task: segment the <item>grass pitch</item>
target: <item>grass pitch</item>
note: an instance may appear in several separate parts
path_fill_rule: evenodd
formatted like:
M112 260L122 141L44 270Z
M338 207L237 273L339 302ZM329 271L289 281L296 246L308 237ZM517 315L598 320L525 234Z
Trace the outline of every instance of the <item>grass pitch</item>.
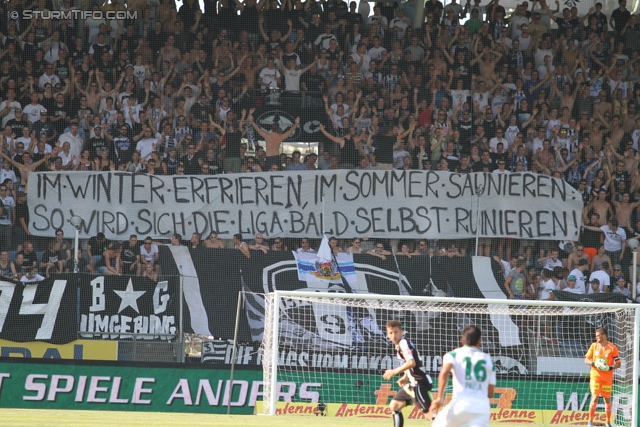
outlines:
M112 411L48 410L42 409L23 409L1 408L0 413L0 426L23 427L146 427L190 427L205 426L228 427L333 427L387 427L392 424L391 418L347 418L300 416L291 415L274 417L253 415L230 415L150 412ZM405 418L405 427L419 427L431 426L431 423L423 420L409 420ZM490 427L508 427L514 425L496 422L492 422Z
M197 426L244 427L248 426L265 427L313 427L317 426L330 427L338 425L346 427L366 427L389 426L391 422L390 418L378 419L347 419L301 416L282 416L276 417L244 415L232 415L175 413L112 411L91 411L12 409L0 409L0 425L16 427L85 427L89 426L96 427L143 427L151 426L158 427L192 427ZM410 427L425 426L425 422L418 420L405 420L405 426Z

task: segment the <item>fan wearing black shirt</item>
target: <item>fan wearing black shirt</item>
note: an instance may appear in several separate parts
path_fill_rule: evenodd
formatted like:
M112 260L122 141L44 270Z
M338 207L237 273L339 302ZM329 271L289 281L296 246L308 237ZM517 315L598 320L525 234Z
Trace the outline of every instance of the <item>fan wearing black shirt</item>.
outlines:
M138 272L139 259L142 242L139 242L136 234L132 234L127 242L122 243L121 259L123 264L123 271L125 274L136 275Z
M393 151L396 143L402 140L411 133L412 133L418 123L414 122L409 129L400 134L400 128L394 125L386 135L378 135L374 138L375 148L375 153L377 168L379 170L389 170L393 169Z
M90 158L93 159L101 152L106 148L109 152L109 159L115 162L115 152L113 148L113 144L108 141L104 136L102 127L99 124L94 127L94 135L85 145L84 149L88 149L90 153Z
M53 122L55 131L59 134L63 134L66 128L70 122L70 116L71 114L69 106L65 103L65 99L63 93L58 93L56 96L56 101L51 110L51 114L50 121Z
M30 127L29 123L24 116L21 108L15 108L15 118L7 121L6 125L11 127L13 134L18 135L22 135L22 129L26 127Z
M188 144L187 150L187 154L181 157L180 161L184 167L184 175L195 175L199 174L201 169L199 162L200 155L196 150L196 145L192 142Z

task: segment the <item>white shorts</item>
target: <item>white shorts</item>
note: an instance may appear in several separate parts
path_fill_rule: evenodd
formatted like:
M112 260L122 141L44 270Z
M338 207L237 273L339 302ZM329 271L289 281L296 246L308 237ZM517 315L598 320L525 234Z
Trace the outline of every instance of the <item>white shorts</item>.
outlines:
M432 427L489 427L490 423L490 414L484 414L470 413L460 406L449 403L439 412L432 424Z

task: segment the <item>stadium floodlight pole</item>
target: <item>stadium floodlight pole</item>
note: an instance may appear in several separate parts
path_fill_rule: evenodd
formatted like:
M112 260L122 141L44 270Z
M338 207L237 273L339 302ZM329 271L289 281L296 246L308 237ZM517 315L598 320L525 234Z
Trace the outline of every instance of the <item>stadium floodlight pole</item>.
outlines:
M79 273L79 260L78 256L79 238L79 232L82 222L82 218L76 215L75 215L70 218L69 222L73 226L75 231L74 236L74 252L75 250L74 259L74 273Z
M229 385L227 388L227 415L230 415L231 410L231 406L233 385L235 366L237 354L238 336L239 321L241 314L242 303L244 299L244 290L240 290L238 294L238 299L236 315L235 324L233 343L231 362Z
M475 189L476 197L477 195L476 217L476 230L475 235L476 233L475 246L475 256L479 256L478 252L479 244L479 218L480 214L479 207L480 198L482 195L484 191L484 186L482 185L477 185Z

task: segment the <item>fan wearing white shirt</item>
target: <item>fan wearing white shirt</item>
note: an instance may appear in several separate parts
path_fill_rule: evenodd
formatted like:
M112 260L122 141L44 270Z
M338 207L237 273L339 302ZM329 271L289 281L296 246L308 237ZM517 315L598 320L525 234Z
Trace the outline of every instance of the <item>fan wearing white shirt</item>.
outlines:
M13 183L17 182L17 177L14 171L13 171L11 163L7 161L3 161L2 164L2 168L0 171L0 183L4 183L6 179L11 179Z
M57 30L55 30L50 38L40 43L38 46L44 50L44 60L50 64L54 63L60 59L59 52L62 50L68 50L66 44L60 41L60 32Z
M49 83L53 86L61 83L59 77L53 73L54 68L53 64L47 64L44 74L39 77L38 86L40 89L44 89L45 85Z
M129 126L133 128L134 123L139 122L139 114L143 109L142 105L138 104L135 95L131 95L126 101L123 110L125 121Z
M497 174L509 174L512 172L504 167L506 167L506 163L504 160L500 160L497 162L498 168L499 169L494 169L492 172L492 173Z
M509 146L509 142L503 137L504 131L503 129L499 128L495 129L496 136L490 140L489 144L489 148L492 153L496 153L498 144L501 143L503 144L505 150L508 150Z
M574 276L576 278L575 293L582 293L582 294L586 293L586 285L585 287L586 278L584 272L588 271L588 259L580 259L577 267L570 272L570 276Z
M544 270L548 270L553 271L555 267L563 267L562 261L559 257L559 249L552 249L549 254L549 256L544 257L540 257L537 261L541 264Z
M39 97L38 93L34 91L30 96L32 102L23 108L23 115L26 115L26 118L30 125L40 120L41 116L41 111L46 109L39 102Z
M405 11L402 9L397 9L396 16L389 24L389 31L394 32L397 40L400 40L404 38L406 30L412 23L405 16Z
M21 108L21 104L15 99L15 89L7 89L7 99L0 103L0 117L2 117L2 126L5 127L7 122L15 118L15 112L16 108Z
M150 156L153 151L156 151L156 147L159 140L160 135L153 132L151 128L147 126L145 126L141 137L138 136L134 137L134 141L137 141L136 150L140 154L141 160L145 161Z
M555 281L553 279L553 271L546 269L542 269L542 275L543 279L540 285L540 293L538 299L541 300L554 300L555 298L553 292L557 290L557 286Z
M363 43L359 43L357 47L357 52L351 54L351 57L356 64L359 68L362 73L367 73L370 71L370 67L371 57L367 53L367 46Z
M369 49L368 53L372 60L379 61L381 61L383 52L387 52L385 48L381 46L381 42L380 38L376 36L377 37L373 37L373 47Z
M69 169L76 165L78 160L70 151L70 145L69 141L65 141L62 145L62 150L58 152L58 156L62 161L62 168Z
M72 122L70 126L69 132L64 133L60 136L58 140L61 146L66 142L69 142L70 146L70 152L72 156L79 158L82 148L84 144L83 138L79 136L78 130L79 128L78 123Z
M280 72L275 68L275 62L273 58L269 57L267 61L267 66L262 69L259 74L261 87L264 89L271 88L278 89L281 76Z
M319 57L316 56L314 61L306 67L301 69L296 69L296 59L289 59L285 67L284 61L282 56L280 56L281 70L284 76L285 80L285 90L290 91L301 91L301 86L300 77L306 72L310 70L316 63ZM303 89L306 89L306 86L303 86Z
M386 16L382 15L380 6L376 5L374 8L374 15L369 17L368 25L370 26L372 25L376 26L376 31L377 35L384 37L385 36L385 32L388 28L388 22Z
M18 143L22 143L24 147L24 149L28 151L30 146L32 142L35 143L35 142L31 136L31 132L30 128L25 126L22 130L22 136L14 140L12 149L15 149Z

